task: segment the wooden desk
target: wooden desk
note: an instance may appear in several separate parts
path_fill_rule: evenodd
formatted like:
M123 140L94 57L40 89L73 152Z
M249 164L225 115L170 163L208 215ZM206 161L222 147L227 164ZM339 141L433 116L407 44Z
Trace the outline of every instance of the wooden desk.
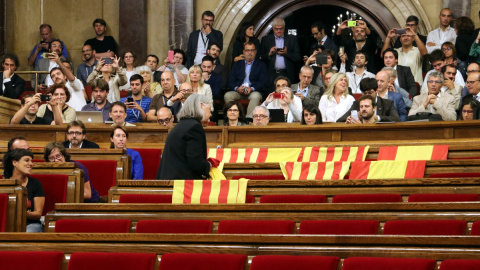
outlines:
M8 194L9 198L7 208L7 217L5 231L8 232L25 232L26 228L26 218L27 192L26 188L21 186L17 180L8 180L2 179L0 182L0 193Z

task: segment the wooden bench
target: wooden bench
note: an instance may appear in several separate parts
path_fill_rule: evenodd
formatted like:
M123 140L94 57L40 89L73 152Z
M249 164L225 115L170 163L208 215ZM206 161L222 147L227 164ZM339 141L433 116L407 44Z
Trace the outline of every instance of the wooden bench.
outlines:
M6 221L5 232L25 232L26 228L26 214L27 196L27 192L26 188L22 187L18 181L14 180L8 180L2 179L0 182L0 194L8 194L7 212Z
M247 188L247 195L254 195L257 203L262 195L280 195L295 194L299 195L312 194L327 195L327 202L331 202L333 196L340 194L369 194L388 193L401 194L405 203L410 194L427 193L480 193L480 178L440 178L436 179L423 178L419 179L384 180L382 179L374 180L336 180L314 181L256 180L249 180ZM145 180L141 181L133 180L119 180L117 185L109 190L108 203L119 203L119 197L123 194L172 194L174 181L160 180Z

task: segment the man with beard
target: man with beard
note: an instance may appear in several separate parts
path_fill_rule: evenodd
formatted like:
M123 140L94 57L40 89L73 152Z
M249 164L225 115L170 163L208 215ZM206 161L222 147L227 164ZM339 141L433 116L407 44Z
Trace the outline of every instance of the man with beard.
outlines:
M46 57L37 61L34 68L35 71L51 71L55 67L59 67L59 63L61 62L62 45L61 41L57 40L52 40L49 44L49 53ZM37 82L41 90L46 90L46 87L53 84L52 78L47 74L39 74ZM34 86L35 84L35 74L32 74L31 85ZM57 57L59 61L55 61Z
M160 84L161 78L162 71L157 71L159 60L158 56L157 56L153 54L148 54L147 57L145 64L145 65L149 67L152 72L152 77L154 82L159 82Z
M96 35L97 36L84 42L84 45L91 45L91 48L96 51L95 58L98 60L104 58L108 58L113 57L117 54L117 50L118 46L115 40L112 36L106 36L105 34L107 27L106 23L102 18L98 18L94 20L93 25Z
M222 100L224 95L224 94L221 87L222 79L219 75L214 72L213 73L214 63L214 59L208 55L202 58L201 68L203 72L203 74L202 75L205 83L210 85L212 92L213 99Z
M311 55L318 47L322 46L333 51L337 54L338 52L338 48L333 39L329 38L326 34L325 32L326 28L323 22L317 21L311 25L311 32L313 37L315 38L316 42L311 46L310 53Z
M89 141L85 139L86 135L86 131L85 126L81 121L73 121L68 124L66 131L67 136L67 140L62 143L65 148L73 148L77 149L82 148L99 148L99 145L93 142Z
M21 107L10 120L10 124L29 124L52 125L60 125L63 123L61 114L58 109L54 109L57 105L54 99L52 97L48 103L51 105L54 116L53 120L49 118L38 117L37 114L41 100L40 98L41 94L37 93L36 95L28 94L23 97L21 101Z
M2 96L14 99L18 99L24 91L25 84L25 80L18 76L15 72L19 65L19 61L17 55L10 53L6 53L1 60L2 64L3 72L0 72L0 96Z
M368 72L376 73L376 68L373 61L377 46L375 38L371 34L370 30L365 22L361 20L357 20L356 23L357 26L352 28L353 36L354 37L344 40L341 35L343 30L348 28L348 20L346 20L341 23L336 32L334 39L335 43L339 46L343 46L346 54L346 71L352 71L352 66L354 58L355 52L359 50L363 50L367 57L365 58L373 60L368 61L367 68Z
M457 35L455 29L450 26L451 22L453 18L452 11L448 8L443 8L440 13L439 18L440 24L439 28L433 30L428 33L426 47L429 53L436 49L441 49L442 44L447 41L452 42L454 45L456 40Z
M215 43L219 45L220 50L222 49L223 41L223 33L212 28L214 22L215 16L211 11L205 11L202 15L201 21L202 25L201 29L194 31L189 35L187 51L187 68L189 68L193 65L200 65L203 58L206 54L209 43Z
M144 96L142 89L142 85L144 81L142 76L138 74L133 74L130 79L130 83L132 94L131 96L125 97L119 100L125 104L127 108L126 112L127 114L126 121L130 123L143 122L147 122L147 117L146 113L150 105L152 98Z
M40 59L46 58L45 53L49 53L49 43L54 39L52 36L52 26L48 24L44 24L40 25L40 34L42 39L39 44L35 45L30 54L28 60L28 65L33 66L35 66ZM62 48L62 54L61 58L65 60L65 59L69 58L68 57L66 46L63 42L61 42Z
M111 103L107 100L107 96L109 91L109 86L107 82L103 79L93 80L93 83L91 84L92 90L92 95L93 101L80 109L83 111L101 111L104 122L109 120L110 118L109 114L111 106Z
M367 54L362 50L360 50L355 52L353 65L356 67L354 70L355 71L347 72L346 73L349 82L349 86L352 90L352 93L362 93L360 89L360 83L363 78L375 78L375 74L371 73L366 70L366 64L368 63L367 58ZM341 58L342 62L340 72L345 73L345 54Z
M90 74L95 68L97 65L97 61L95 58L95 50L92 49L91 45L86 44L82 48L82 57L85 62L79 65L77 69L77 78L85 85L83 86L87 85L87 79Z
M160 108L165 106L170 107L177 101L179 101L183 96L175 87L176 81L172 72L170 71L164 71L161 75L161 84L163 92L154 96L153 96L152 100L148 109L147 117L147 121L152 122L157 121L156 113Z
M213 72L220 76L222 80L221 85L222 89L227 87L229 72L229 70L222 64L221 64L219 56L220 56L221 50L219 45L215 43L211 42L210 42L208 46L207 53L208 56L212 57L214 61L213 62L214 65Z
M376 105L375 100L372 96L368 95L363 95L358 101L360 110L358 113L358 120L352 116L349 116L346 121L347 124L367 124L376 123L377 121L375 113L376 109Z
M455 109L458 110L459 108L461 93L463 89L463 87L455 82L455 79L457 75L458 77L456 65L451 64L447 64L442 67L441 72L443 74L444 78L444 82L441 88L442 93L446 92L453 96L454 97L455 105Z

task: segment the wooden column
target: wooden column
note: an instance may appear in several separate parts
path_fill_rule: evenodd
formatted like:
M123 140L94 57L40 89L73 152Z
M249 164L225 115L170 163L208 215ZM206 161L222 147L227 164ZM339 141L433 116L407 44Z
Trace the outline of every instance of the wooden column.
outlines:
M6 21L5 23L6 17L6 0L0 0L0 15L1 13L0 20L0 55L3 55L6 51Z
M189 35L194 29L194 0L169 0L169 12L170 16L169 21L169 44L171 49L179 48L185 50L187 49L188 39Z
M122 54L123 50L130 49L134 50L137 55L137 63L145 63L147 52L147 19L146 0L120 0L119 7L119 52L117 53Z

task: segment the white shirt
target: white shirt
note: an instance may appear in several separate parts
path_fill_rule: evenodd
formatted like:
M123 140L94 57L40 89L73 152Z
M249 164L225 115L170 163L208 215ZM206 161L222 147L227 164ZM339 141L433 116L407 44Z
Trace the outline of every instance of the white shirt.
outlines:
M454 83L460 85L462 88L465 87L465 82L462 75L459 70L457 70ZM428 71L425 77L425 80L422 85L420 94L421 93L428 92L428 88L427 83L429 77L431 73L435 71L436 70L431 70L429 71Z
M349 95L346 97L342 95L338 104L333 96L329 98L327 95L323 95L320 100L319 105L319 109L322 115L323 122L335 122L341 117L350 109L352 105L355 100L353 96Z
M365 78L375 78L375 74L372 73L365 70L364 71L360 76L355 73L355 71L350 72L346 72L346 75L348 79L349 85L349 86L352 90L352 93L362 93L362 91L360 89L360 81Z
M52 79L51 78L50 74L48 74L45 80L45 83L48 87L54 84ZM49 62L49 66L48 71L50 71L55 67L59 67L59 65L54 61L50 60Z
M426 46L427 50L429 54L434 50L437 49L441 49L441 45L445 42L449 41L455 44L457 35L456 34L455 29L449 26L443 32L440 27L436 29L435 29L428 33ZM427 45L430 41L436 44L435 46L429 46Z
M4 74L2 71L3 77L3 81L2 88L4 96L5 94L5 83L7 83L11 81L11 77L7 79L6 79ZM13 75L14 74L10 75L13 76Z
M411 50L406 53L404 52L403 51L401 47L396 49L398 53L398 65L406 66L410 67L412 73L416 82L420 84L424 83L423 82L422 71L422 63L421 56L420 52L418 48L414 46Z
M296 96L294 96L293 101L288 105L289 109L289 111L287 115L287 123L297 122L301 121L302 115L302 102L300 98ZM281 107L280 103L278 99L276 99L266 105L265 104L265 102L261 104L269 109L281 109Z
M207 34L204 34L200 29L200 31L197 44L197 49L196 54L194 60L194 65L200 65L204 56L206 56L206 53L208 41Z
M82 83L79 79L75 78L76 79L72 82L68 81L66 84L66 86L69 91L71 96L69 102L65 103L77 111L81 111L82 107L86 105L86 101L84 96L83 91L84 88Z

